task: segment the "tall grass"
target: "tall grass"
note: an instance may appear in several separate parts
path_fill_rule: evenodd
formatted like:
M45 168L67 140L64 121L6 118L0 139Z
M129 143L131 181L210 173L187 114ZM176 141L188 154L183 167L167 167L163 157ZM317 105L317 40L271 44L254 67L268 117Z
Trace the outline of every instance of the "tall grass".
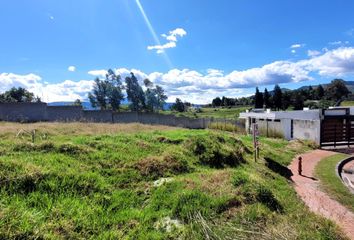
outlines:
M0 143L0 239L341 239L341 235L333 224L311 213L300 201L288 180L272 170L260 159L258 163L254 163L251 150L252 144L251 137L225 132L209 130L190 130L138 125L84 124L41 123L29 125L1 123L0 130L4 129ZM285 167L298 152L309 150L308 146L300 143L290 147L288 142L280 139L261 138L261 158L267 156ZM48 132L48 139L38 138L33 144L30 137L16 138L16 134L19 129L35 129ZM161 184L155 184L155 180L160 180Z

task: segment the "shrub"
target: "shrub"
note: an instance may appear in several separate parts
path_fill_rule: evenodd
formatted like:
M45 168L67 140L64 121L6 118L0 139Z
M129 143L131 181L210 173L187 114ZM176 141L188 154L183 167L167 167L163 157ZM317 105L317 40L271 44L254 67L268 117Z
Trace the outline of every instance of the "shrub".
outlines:
M161 157L151 156L153 157L148 157L140 161L136 165L136 167L139 171L144 177L148 177L151 179L156 179L165 176L173 174L178 174L186 172L190 170L187 160L185 160L181 154L173 153L169 155L165 155Z
M68 143L67 144L63 144L58 147L58 152L68 154L84 154L88 153L88 149L85 148L81 146L75 145Z
M243 144L239 140L232 138L226 139L220 135L213 135L209 136L198 136L194 137L187 142L188 147L198 158L200 163L211 167L220 168L226 166L236 166L241 163L245 162L243 156L244 148Z
M13 150L16 151L40 151L47 152L54 151L55 149L55 147L53 143L51 142L45 142L40 144L36 144L25 142L27 143L21 143L15 144Z
M159 136L161 137L157 137L156 140L161 143L175 144L179 144L184 141L180 139L174 140L172 140L163 136Z
M50 152L55 150L55 145L51 142L46 142L42 143L36 146L36 149L40 151L46 152Z

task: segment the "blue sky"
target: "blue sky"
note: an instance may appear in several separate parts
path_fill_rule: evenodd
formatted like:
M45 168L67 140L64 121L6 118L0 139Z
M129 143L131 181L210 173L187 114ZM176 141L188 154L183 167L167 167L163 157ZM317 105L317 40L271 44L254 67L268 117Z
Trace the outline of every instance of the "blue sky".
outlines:
M114 69L124 77L132 70L141 79L148 78L165 88L172 102L177 97L196 103L206 103L216 96L240 97L252 94L256 86L272 89L275 83L279 83L282 87L295 88L302 85L325 83L336 77L354 81L354 1L350 0L306 0L295 1L273 0L221 0L215 1L193 0L63 0L14 0L0 2L0 28L2 32L0 39L0 91L4 91L13 86L23 86L34 92L46 101L70 101L78 98L85 99L92 86L92 80L97 76L101 77L108 68Z

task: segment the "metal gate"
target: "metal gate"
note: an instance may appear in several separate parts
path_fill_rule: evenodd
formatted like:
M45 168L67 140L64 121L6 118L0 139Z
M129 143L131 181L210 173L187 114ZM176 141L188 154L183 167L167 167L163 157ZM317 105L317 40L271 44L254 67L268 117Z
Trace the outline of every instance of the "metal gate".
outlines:
M354 144L354 116L350 116L350 108L339 108L337 109L333 109L323 110L322 113L321 128L320 141L321 147L331 147L342 146L346 145L349 146Z

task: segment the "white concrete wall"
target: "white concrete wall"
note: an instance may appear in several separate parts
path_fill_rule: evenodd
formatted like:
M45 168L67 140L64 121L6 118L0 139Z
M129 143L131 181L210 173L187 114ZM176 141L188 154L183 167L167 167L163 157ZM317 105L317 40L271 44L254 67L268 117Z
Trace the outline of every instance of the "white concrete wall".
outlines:
M284 133L284 129L283 125L282 120L280 122L276 121L272 121L262 120L256 119L256 123L258 124L258 128L260 133L262 136L275 137L284 137L287 135L285 131Z
M283 131L284 137L286 140L290 140L292 139L291 136L291 119L282 119L281 122L282 127Z
M320 120L311 121L309 120L294 120L293 126L294 128L294 139L309 140L316 142L318 144L320 144Z

